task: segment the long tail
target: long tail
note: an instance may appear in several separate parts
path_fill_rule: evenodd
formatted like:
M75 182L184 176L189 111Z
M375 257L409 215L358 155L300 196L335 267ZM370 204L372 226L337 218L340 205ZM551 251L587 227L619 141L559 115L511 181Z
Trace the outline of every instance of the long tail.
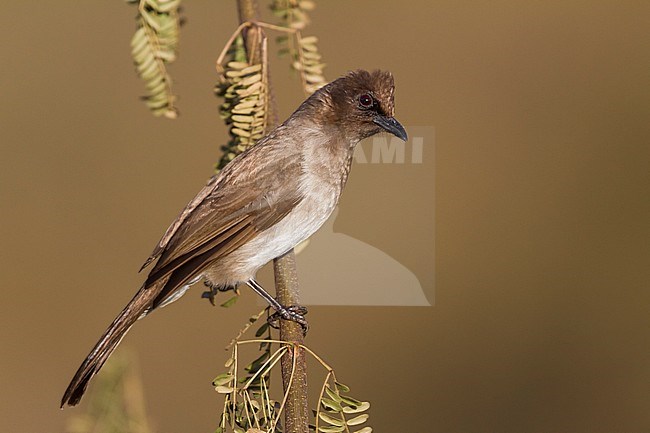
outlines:
M147 313L159 291L152 287L143 286L129 303L115 319L80 366L66 390L61 401L61 409L66 405L73 406L79 403L90 381L101 368L131 327L142 315Z

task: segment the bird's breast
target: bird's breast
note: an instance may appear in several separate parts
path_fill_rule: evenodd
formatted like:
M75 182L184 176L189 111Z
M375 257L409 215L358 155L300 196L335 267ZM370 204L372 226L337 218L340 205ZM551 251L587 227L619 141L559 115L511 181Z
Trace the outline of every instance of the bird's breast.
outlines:
M338 203L339 191L330 185L320 184L316 187L312 183L313 179L309 178L304 180L302 188L304 192L302 200L281 220L271 227L261 232L253 239L238 249L231 258L240 257L246 259L236 260L241 265L242 279L251 278L264 265L273 259L282 255L315 233L325 222L329 217Z

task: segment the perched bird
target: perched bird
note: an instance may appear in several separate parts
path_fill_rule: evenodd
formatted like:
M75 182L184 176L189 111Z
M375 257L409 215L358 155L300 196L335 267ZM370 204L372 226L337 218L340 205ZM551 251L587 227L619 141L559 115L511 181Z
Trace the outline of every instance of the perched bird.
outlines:
M185 293L190 285L202 279L214 290L222 290L245 282L275 309L279 318L296 321L305 327L304 309L281 305L254 280L256 272L269 261L284 254L317 231L335 209L349 173L355 146L363 139L383 131L388 131L403 140L407 139L406 131L394 117L394 81L390 72L357 70L337 79L314 93L283 123L271 131L255 145L235 158L197 194L167 230L141 269L158 259L141 288L108 328L77 371L62 398L61 406L78 404L89 382L102 366L134 323L155 309L175 301Z

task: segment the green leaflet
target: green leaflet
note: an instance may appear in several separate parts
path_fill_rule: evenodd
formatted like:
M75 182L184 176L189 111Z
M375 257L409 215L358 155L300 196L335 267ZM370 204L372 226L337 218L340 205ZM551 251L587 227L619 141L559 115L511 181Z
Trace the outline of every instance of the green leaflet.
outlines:
M179 115L174 103L176 98L172 91L172 81L167 70L167 64L175 61L178 44L180 23L178 12L181 0L141 0L129 2L134 4L139 2L137 23L137 27L131 41L131 53L136 67L136 71L145 84L148 93L143 99L154 115L175 118Z

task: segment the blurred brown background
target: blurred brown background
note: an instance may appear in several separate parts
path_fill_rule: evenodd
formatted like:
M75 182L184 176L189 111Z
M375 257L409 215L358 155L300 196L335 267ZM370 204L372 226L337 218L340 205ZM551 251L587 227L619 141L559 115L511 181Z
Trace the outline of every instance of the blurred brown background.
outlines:
M372 401L371 423L377 431L492 432L650 432L650 277L650 122L650 3L643 1L465 2L461 1L319 2L308 34L319 35L329 79L355 68L386 68L397 77L397 117L406 125L435 126L435 157L418 166L359 165L354 168L335 228L390 253L417 275L429 296L435 283L434 307L311 307L309 344L329 361L358 397ZM210 174L226 132L215 114L218 102L211 94L214 60L235 26L236 12L232 1L187 1L179 61L172 67L182 117L174 122L153 118L137 99L144 89L134 74L128 50L135 10L119 1L77 2L20 1L3 3L0 125L1 263L0 430L10 432L62 432L68 417L84 409L58 410L59 399L70 377L99 335L143 281L136 271L168 224ZM210 432L216 427L222 401L209 384L226 357L223 347L258 306L251 292L233 310L214 309L198 298L199 287L181 301L138 324L123 343L139 353L149 410L158 432ZM302 98L284 63L276 61L273 73L283 118ZM331 270L332 284L345 284ZM435 213L435 270L432 262Z

